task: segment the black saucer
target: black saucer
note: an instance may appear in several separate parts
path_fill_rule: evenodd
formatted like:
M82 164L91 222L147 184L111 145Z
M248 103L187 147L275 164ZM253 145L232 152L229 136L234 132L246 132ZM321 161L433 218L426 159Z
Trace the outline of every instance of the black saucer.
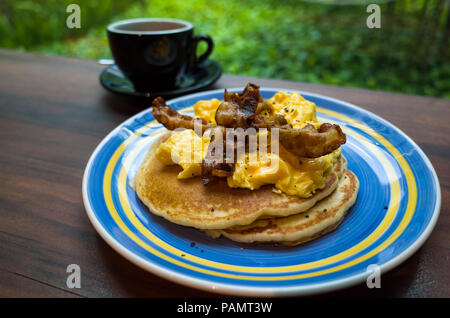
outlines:
M218 62L211 60L205 60L192 72L180 79L174 88L166 91L152 91L150 87L147 91L137 91L131 82L127 79L119 68L115 65L111 65L103 70L100 76L100 82L104 88L114 93L128 96L150 98L161 96L165 98L169 98L188 93L210 86L221 76L222 72L221 66Z

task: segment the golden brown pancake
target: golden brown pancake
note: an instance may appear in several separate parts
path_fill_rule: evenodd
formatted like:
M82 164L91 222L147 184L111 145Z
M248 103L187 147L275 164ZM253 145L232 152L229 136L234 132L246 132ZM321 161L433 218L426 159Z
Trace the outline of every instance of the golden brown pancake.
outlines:
M211 230L206 232L211 236L216 237L223 235L234 241L249 243L260 242L281 242L287 245L296 245L319 237L333 230L340 224L349 208L353 205L356 199L359 187L359 183L357 177L350 170L345 170L337 188L331 195L321 201L305 212L285 217L261 219L257 220L250 225L240 226L222 230Z
M199 177L184 179L176 179L181 169L178 165L168 166L162 164L155 156L158 146L168 138L170 134L166 134L154 143L150 148L135 178L135 190L141 201L149 208L151 212L177 224L194 227L200 229L223 229L238 225L246 225L263 216L286 216L299 213L307 210L332 193L336 188L339 182L339 178L346 166L346 160L341 156L328 176L325 187L309 198L273 193L271 184L264 186L257 190L253 190L238 188L230 188L227 184L226 179L220 179L204 187Z

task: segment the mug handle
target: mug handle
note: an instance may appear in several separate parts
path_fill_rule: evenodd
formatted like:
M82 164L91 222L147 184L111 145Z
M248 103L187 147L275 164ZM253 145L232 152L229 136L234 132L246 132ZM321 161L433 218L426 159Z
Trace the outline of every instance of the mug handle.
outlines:
M195 60L194 58L195 64L196 64L200 63L207 59L208 57L211 53L214 47L214 44L212 38L208 35L204 34L200 34L198 35L194 35L193 38L193 43L194 51ZM207 49L202 55L198 56L196 54L197 46L200 41L205 41L207 44Z

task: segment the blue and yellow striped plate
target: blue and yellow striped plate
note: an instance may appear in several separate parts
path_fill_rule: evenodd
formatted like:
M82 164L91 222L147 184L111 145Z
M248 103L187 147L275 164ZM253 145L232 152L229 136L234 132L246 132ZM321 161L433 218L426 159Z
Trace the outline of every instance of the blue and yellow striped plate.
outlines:
M129 186L149 147L164 130L154 119L149 108L129 119L114 130L98 145L87 164L83 181L83 199L90 220L97 231L117 252L144 269L170 280L193 287L227 294L268 296L310 294L341 288L365 281L372 272L374 263L383 273L396 266L413 254L427 239L437 220L441 202L439 182L430 161L416 144L396 127L377 116L353 105L327 97L304 92L303 97L316 103L319 120L340 124L347 136L347 142L342 148L350 170L356 174L360 182L360 189L356 203L336 230L316 240L294 247L268 244L254 245L235 243L225 238L213 239L198 230L173 224L149 212ZM189 114L197 100L223 99L223 89L189 95L172 100L168 104L180 111ZM282 89L261 89L262 96L267 99Z

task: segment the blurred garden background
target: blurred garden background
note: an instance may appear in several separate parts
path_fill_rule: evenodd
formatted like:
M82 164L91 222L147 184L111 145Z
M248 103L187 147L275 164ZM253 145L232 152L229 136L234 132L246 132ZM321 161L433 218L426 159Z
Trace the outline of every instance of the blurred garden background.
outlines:
M212 36L216 45L211 58L220 62L226 73L373 89L450 98L450 0L394 0L390 1L340 0L215 0L187 0L183 1L161 0L0 0L0 47L50 54L92 59L110 58L105 28L110 23L121 19L143 17L169 17L190 20L195 26L196 33L206 33ZM81 6L81 29L68 29L66 25L66 6L72 2ZM381 8L381 29L369 29L366 25L368 3L378 3Z

